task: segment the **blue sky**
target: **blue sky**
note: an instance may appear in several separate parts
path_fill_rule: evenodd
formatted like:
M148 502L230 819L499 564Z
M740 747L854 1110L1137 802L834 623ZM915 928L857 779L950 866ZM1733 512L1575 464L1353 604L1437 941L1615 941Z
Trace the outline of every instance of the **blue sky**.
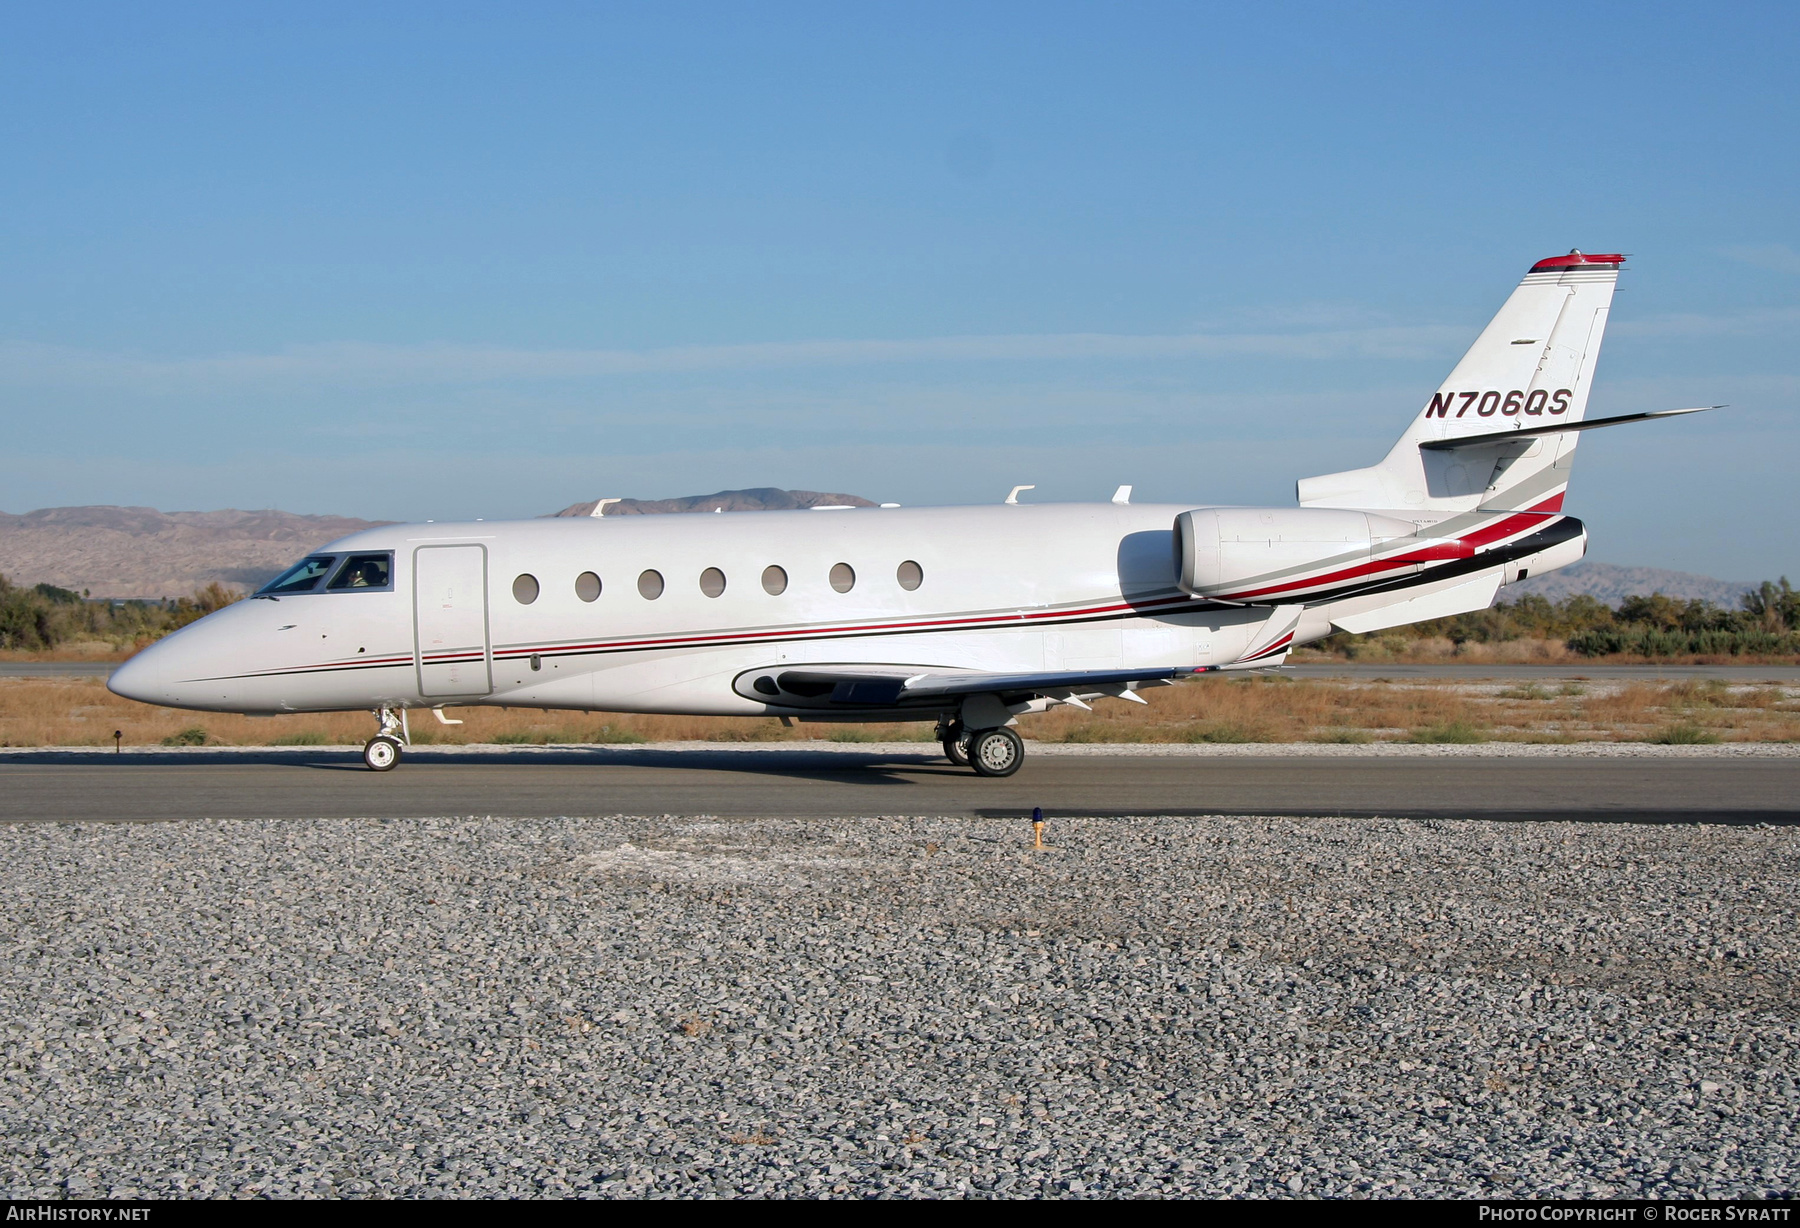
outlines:
M1792 87L1800 13L1793 5L757 5L15 6L0 45L0 412L10 424L0 474L3 509L89 503L280 508L409 519L536 514L600 495L667 496L758 484L841 490L907 503L988 502L1029 481L1042 499L1101 498L1128 481L1140 500L1292 503L1294 478L1377 460L1533 259L1575 248L1630 251L1590 413L1730 402L1724 413L1589 436L1568 505L1592 526L1592 558L1745 579L1800 570L1792 476L1800 464L1800 92Z

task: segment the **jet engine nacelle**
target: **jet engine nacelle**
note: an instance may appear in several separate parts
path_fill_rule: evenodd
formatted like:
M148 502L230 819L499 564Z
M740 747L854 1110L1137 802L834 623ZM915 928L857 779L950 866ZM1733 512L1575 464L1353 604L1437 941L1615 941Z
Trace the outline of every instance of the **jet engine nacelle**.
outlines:
M1243 508L1208 508L1183 512L1174 519L1175 560L1181 589L1193 595L1227 597L1270 577L1330 560L1341 560L1346 568L1367 562L1376 544L1417 533L1415 524L1365 512L1319 508L1271 509Z

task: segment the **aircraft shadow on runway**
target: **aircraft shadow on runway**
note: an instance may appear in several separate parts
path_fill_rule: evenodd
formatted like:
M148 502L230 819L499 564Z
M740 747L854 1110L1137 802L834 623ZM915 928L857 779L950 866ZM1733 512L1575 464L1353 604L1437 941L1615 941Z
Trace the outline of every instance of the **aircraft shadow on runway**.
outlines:
M404 780L408 773L440 766L475 767L624 767L736 772L811 780L901 784L923 775L978 779L969 769L957 767L931 749L895 753L828 751L807 749L749 750L731 748L667 750L650 747L575 747L466 750L435 748L409 751L399 767L382 779ZM115 765L125 767L268 766L369 774L358 751L346 748L271 748L238 750L126 751L50 751L9 755L5 762L57 766Z

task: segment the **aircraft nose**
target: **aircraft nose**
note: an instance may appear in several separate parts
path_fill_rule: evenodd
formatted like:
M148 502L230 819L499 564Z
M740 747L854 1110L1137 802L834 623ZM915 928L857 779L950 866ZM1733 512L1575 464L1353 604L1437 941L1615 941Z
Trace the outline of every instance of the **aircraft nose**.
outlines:
M158 659L159 646L154 645L141 651L114 670L107 680L107 688L117 695L141 702L154 704L163 702L167 697L168 672Z

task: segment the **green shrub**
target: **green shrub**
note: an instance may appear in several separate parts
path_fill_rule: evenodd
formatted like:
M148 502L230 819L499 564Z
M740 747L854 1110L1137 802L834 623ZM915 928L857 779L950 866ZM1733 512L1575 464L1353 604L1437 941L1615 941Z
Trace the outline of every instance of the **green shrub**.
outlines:
M1616 626L1593 628L1567 640L1568 649L1581 655L1594 656L1622 653L1647 656L1672 656L1692 653L1712 655L1779 655L1800 652L1800 634L1792 632L1775 632L1756 627L1684 629L1660 627L1642 624L1626 624Z
M190 727L168 737L162 739L162 745L171 747L192 746L202 746L207 744L208 738L207 732L202 727Z
M546 745L574 743L577 739L573 735L557 730L534 729L536 730L507 732L496 735L493 741L498 744L517 745Z
M1441 724L1423 726L1414 730L1410 739L1413 743L1430 744L1467 744L1480 743L1489 740L1487 732L1465 720L1455 720Z
M715 742L737 743L742 742L761 742L782 740L783 728L773 720L747 722L713 734L707 740Z
M648 742L647 738L632 731L607 725L594 732L588 741L595 744L619 745L640 744Z
M1315 743L1340 744L1366 744L1374 741L1373 734L1366 730L1350 728L1335 728L1314 733L1308 740Z
M1691 723L1679 723L1665 727L1647 739L1651 744L1672 745L1704 745L1720 743L1721 739L1716 733Z
M330 744L330 740L324 733L314 730L307 730L281 736L272 741L270 745L281 746L321 746Z
M1260 727L1229 721L1217 721L1183 730L1182 741L1192 744L1239 744L1260 742L1268 740L1268 732Z

